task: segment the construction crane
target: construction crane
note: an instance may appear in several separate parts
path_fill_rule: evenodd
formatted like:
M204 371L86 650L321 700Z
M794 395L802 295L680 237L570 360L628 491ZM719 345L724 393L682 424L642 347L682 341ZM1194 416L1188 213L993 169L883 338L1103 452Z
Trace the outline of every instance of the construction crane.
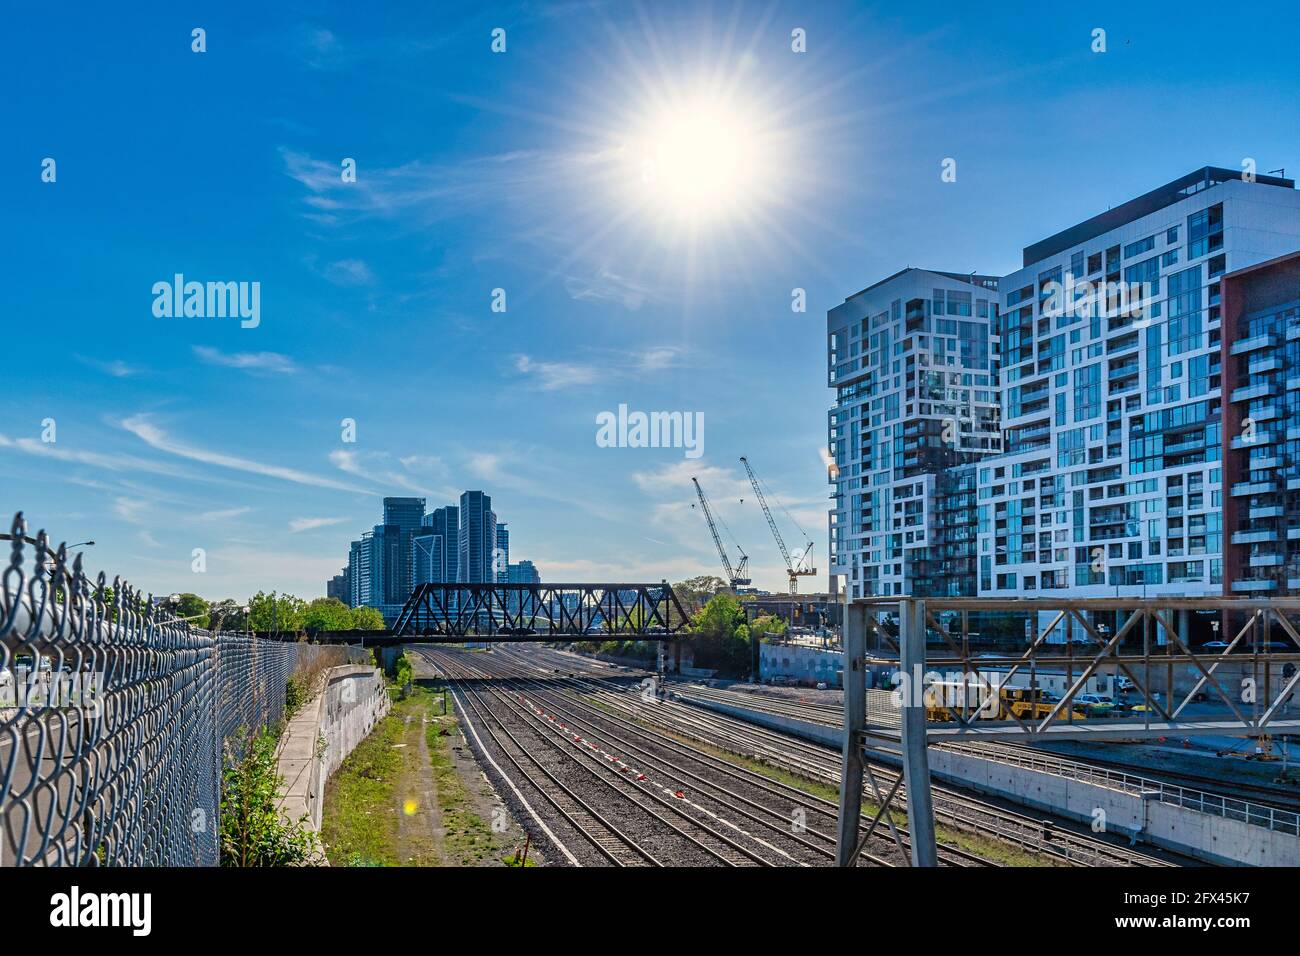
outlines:
M806 545L804 550L797 559L793 559L784 541L764 496L757 478L746 457L742 456L740 460L747 473L756 496L785 562L789 579L790 594L797 594L798 577L816 575L816 568L811 567L813 543L805 534ZM793 522L793 517L786 511L787 516Z
M697 479L692 477L696 492L719 556L722 562L729 586L734 592L737 587L751 584L751 579L747 576L748 558L728 530L728 534L736 545L740 558L738 565L733 569L720 537L707 499Z

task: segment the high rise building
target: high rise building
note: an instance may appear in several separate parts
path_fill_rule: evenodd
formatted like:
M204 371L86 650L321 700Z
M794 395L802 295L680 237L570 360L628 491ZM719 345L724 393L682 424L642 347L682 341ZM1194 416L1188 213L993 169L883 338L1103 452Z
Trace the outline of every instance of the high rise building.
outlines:
M493 566L496 583L506 583L509 579L509 531L506 523L497 523L496 528L496 549L493 555Z
M829 384L836 390L836 406L829 412L828 429L834 504L829 519L830 562L833 592L842 579L852 597L950 591L962 585L944 580L945 568L958 566L936 561L936 531L945 523L938 509L950 500L938 477L949 467L972 463L1001 451L998 397L997 278L908 268L861 291L828 313ZM961 541L973 562L974 539Z
M1295 251L1300 249L1300 196L1291 180L1206 167L1024 248L1021 269L1001 279L908 269L868 288L828 313L830 382L838 398L828 420L834 502L830 516L832 591L842 577L851 597L883 594L1008 596L1191 596L1248 592L1276 593L1300 585L1299 429L1300 341Z
M348 603L347 572L346 567L343 572L334 576L327 581L326 594L326 598L334 598L345 604Z
M507 583L536 584L541 584L540 575L532 561L525 560L508 565Z
M491 583L496 580L492 563L494 550L497 546L496 517L491 508L491 497L480 491L466 491L461 495L459 510L460 514L457 579L461 583Z
M1065 590L1074 598L1128 595L1195 596L1221 593L1223 585L1222 279L1225 274L1300 247L1300 196L1291 180L1262 176L1246 182L1240 171L1206 167L1025 248L1022 269L1002 279L1002 387L1006 456L979 465L980 594L1015 596Z
M413 556L413 584L428 583L456 583L459 558L459 510L457 506L445 506L425 515L419 530L412 538Z
M1300 255L1299 251L1225 274L1221 281L1222 328L1220 366L1222 371L1225 555L1223 581L1224 595L1290 596L1300 594Z
M425 499L414 497L384 497L383 502L384 514L383 525L397 529L399 556L397 565L393 570L393 589L387 593L385 600L390 603L404 603L414 588L414 576L411 557L412 553L412 538L420 529L425 513Z

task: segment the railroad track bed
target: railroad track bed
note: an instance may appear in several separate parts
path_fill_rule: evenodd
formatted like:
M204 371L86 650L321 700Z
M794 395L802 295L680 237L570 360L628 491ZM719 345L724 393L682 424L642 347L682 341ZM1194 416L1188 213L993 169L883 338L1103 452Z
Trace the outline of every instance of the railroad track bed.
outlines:
M581 865L808 865L817 861L817 849L791 832L788 818L777 823L771 814L738 812L721 791L697 781L689 790L682 789L684 777L661 755L628 751L619 740L593 725L579 722L577 713L555 707L556 699L523 692L494 669L485 668L466 654L419 651L446 675L468 722L487 731L478 735L506 777L514 778L529 803L552 827L567 861Z
M604 707L616 709L624 719L647 723L662 732L683 736L712 748L732 753L838 789L839 757L835 751L699 707L668 701L647 702L639 683L643 675L601 666L583 668L585 662L547 648L532 648L528 652L508 651L497 653L514 659L515 666L537 678L555 680L574 675L573 680L584 681L592 700ZM1001 803L938 785L934 788L936 816L941 824L1005 842L1058 863L1091 866L1172 866L1173 855L1153 855L1086 833L1067 821L1050 821L1024 813ZM888 792L898 775L892 768L873 763L872 770L881 792ZM900 783L895 805L905 796L905 787ZM876 799L868 785L865 796L870 803Z

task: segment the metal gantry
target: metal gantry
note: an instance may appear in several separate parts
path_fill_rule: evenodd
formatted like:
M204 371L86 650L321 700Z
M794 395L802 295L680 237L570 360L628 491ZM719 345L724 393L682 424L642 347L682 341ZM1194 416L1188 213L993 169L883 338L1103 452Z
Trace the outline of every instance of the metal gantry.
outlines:
M1300 598L1128 598L1076 599L895 598L858 600L846 604L844 634L844 716L838 862L848 866L856 856L866 748L885 746L901 750L914 866L935 865L935 848L927 748L935 743L1010 740L1128 740L1197 734L1265 738L1274 733L1300 733L1300 715L1291 714L1291 699L1300 683ZM1116 717L1079 701L1089 683L1101 676L1120 682L1138 699ZM1210 625L1215 640L1197 642L1193 620ZM867 675L891 673L887 687L869 689ZM982 629L1001 624L1005 638L994 643ZM883 816L895 791L878 801ZM1060 693L1044 691L1050 681ZM943 695L956 687L956 699Z
M504 642L605 640L617 637L632 640L671 640L684 633L689 618L671 586L664 581L657 584L511 584L489 583L477 584L429 583L419 584L397 618L391 632L394 640L407 640L417 637L428 642L457 643L468 639Z

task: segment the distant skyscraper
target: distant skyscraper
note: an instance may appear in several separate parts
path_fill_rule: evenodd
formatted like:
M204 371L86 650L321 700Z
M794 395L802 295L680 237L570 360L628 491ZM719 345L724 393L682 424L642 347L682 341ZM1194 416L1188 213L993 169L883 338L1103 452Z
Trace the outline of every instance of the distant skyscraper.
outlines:
M493 566L496 583L506 583L509 579L509 532L506 523L498 523L496 527L496 550L493 556Z
M346 604L348 602L347 573L346 567L343 572L333 577L327 582L326 593L326 598L335 598Z
M519 563L508 564L507 583L536 584L541 584L540 575L532 561L522 559Z
M409 596L414 584L414 577L412 565L412 538L420 529L425 513L425 499L413 497L385 497L383 501L384 513L383 526L396 528L398 556L391 575L392 589L386 592L385 603L404 603Z
M420 528L413 538L413 584L428 583L453 583L457 581L457 570L459 563L459 509L455 506L445 506L425 515Z
M480 491L466 491L460 497L460 516L457 581L461 583L490 583L495 581L492 565L493 551L496 546L496 517L491 508L491 497Z

